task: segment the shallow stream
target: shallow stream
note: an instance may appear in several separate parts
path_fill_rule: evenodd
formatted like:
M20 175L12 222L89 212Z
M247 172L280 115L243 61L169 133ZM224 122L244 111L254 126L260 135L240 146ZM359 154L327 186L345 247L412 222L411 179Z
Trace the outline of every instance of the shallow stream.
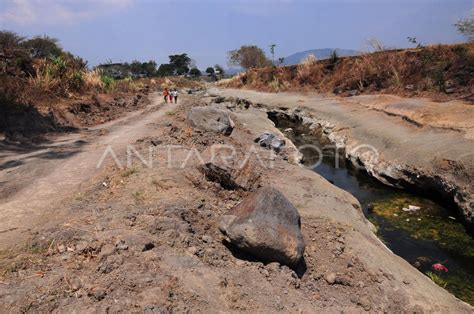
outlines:
M282 119L282 116L268 115L293 143L300 148L305 145L310 144L319 147L323 153L322 162L311 168L333 184L349 192L359 200L365 215L377 228L377 235L393 252L406 260L435 282L461 299L474 305L474 238L466 231L454 209L436 202L428 198L387 186L368 175L365 171L356 169L350 165L342 158L337 158L334 148L327 148L328 141L323 136L305 134L308 130L293 121ZM319 158L319 154L313 149L300 149L304 156L306 165L314 165ZM439 263L446 268L433 266ZM341 151L338 156L345 156Z

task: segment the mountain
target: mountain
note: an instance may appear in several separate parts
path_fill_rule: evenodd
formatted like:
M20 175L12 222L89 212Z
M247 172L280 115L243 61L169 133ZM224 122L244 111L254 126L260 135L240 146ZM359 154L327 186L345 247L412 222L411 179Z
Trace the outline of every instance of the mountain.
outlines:
M318 60L325 59L329 58L332 52L336 50L337 55L342 57L345 56L353 56L359 54L359 52L354 50L347 49L331 48L325 48L321 49L316 49L304 51L302 52L298 52L289 56L284 59L284 65L295 65L300 63L302 59L306 58L309 54L314 54Z
M230 75L231 76L236 75L240 73L245 71L244 69L240 68L229 68L224 70L226 75Z

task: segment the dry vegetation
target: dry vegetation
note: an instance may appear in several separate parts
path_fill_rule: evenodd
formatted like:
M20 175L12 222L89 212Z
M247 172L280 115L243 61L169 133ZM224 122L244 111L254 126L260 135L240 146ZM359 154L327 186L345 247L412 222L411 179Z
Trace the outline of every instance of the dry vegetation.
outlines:
M156 89L163 84L177 87L192 86L198 84L182 78L167 79L158 77L134 79L130 77L118 80L106 75L99 69L89 69L86 62L80 58L62 50L55 39L46 36L33 38L28 40L12 32L0 31L0 135L9 140L24 142L32 139L41 140L43 134L51 132L67 131L80 127L105 122L115 118L124 112L138 109L146 104L146 94Z
M303 91L313 91L325 93L346 94L369 93L380 92L398 94L405 96L426 96L441 100L452 99L462 99L470 102L474 101L474 42L456 45L442 45L423 47L415 49L383 51L353 57L335 58L318 61L312 56L296 66L282 67L271 67L251 69L239 75L224 84L229 87L248 88L273 92L296 90Z

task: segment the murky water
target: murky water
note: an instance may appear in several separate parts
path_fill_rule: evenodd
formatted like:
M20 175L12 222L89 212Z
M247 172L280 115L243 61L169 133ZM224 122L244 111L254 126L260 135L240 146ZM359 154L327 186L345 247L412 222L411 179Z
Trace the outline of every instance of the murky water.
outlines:
M304 135L304 130L293 130L283 132L299 147L308 144L316 145L324 152L322 162L312 169L335 185L349 192L359 200L366 216L377 228L377 233L380 238L393 252L406 260L437 283L461 299L474 305L474 238L468 233L455 215L454 210L444 207L429 199L400 190L386 186L370 176L364 171L355 169L346 164L343 159L336 160L334 149L325 149L324 141L321 137ZM306 164L313 165L319 158L311 148L301 152L305 155ZM294 122L277 119L273 119L281 130L294 126ZM445 266L447 270L437 270L432 266L438 263ZM415 210L408 211L410 204Z

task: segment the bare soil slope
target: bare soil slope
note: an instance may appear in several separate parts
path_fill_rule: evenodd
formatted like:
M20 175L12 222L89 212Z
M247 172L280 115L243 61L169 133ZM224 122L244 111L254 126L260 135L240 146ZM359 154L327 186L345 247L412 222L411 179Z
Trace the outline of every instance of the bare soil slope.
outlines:
M243 311L262 312L282 311L311 313L316 310L332 312L351 311L395 312L406 311L471 312L472 308L449 294L385 248L372 233L370 224L365 220L355 199L309 170L290 162L295 147L291 146L283 153L273 157L269 151L254 144L252 140L264 130L278 132L263 112L256 108L230 104L236 126L230 137L204 132L191 128L185 118L190 106L208 105L212 99L199 96L185 97L183 104L162 106L156 100L152 108L83 138L87 142L81 152L42 165L44 161L32 156L28 163L16 165L1 173L1 182L9 182L19 178L29 169L44 168L46 173L33 174L17 193L12 192L0 206L3 221L11 222L2 227L1 240L11 238L0 256L1 277L0 288L0 311L36 311L153 312L190 311L215 312ZM306 243L305 266L294 270L275 263L265 265L225 244L217 226L222 215L259 185L273 185L282 191L300 211L304 239ZM208 161L211 144L233 145L238 157L236 164L243 159L250 148L256 149L263 162L253 154L237 179L245 183L246 189L226 189L217 183L208 181L199 169L201 161L197 153ZM130 167L121 169L109 157L104 168L94 169L97 160L108 144L114 145L119 159L125 164L126 144L132 144L145 157L152 146L153 167L146 166L136 158ZM11 162L20 161L24 155L9 156ZM173 159L169 159L169 145L173 145ZM332 272L336 281L326 280ZM62 145L59 138L55 145Z

